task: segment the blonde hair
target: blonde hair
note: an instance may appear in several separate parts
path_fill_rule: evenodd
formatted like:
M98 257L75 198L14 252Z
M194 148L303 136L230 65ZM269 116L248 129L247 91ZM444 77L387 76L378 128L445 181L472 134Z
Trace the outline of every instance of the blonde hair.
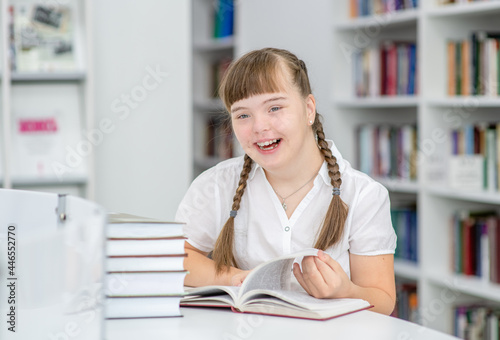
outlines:
M238 101L258 94L273 93L281 91L286 81L290 81L298 88L301 95L305 98L312 93L305 63L290 52L285 50L272 48L266 48L259 50L251 51L232 63L228 69L220 84L219 95L229 113L232 104ZM233 198L232 211L221 231L216 242L212 257L215 262L217 274L229 269L230 266L238 267L233 253L234 233L234 219L246 187L246 183L253 161L249 156L245 155L243 168L241 172L238 187ZM348 207L336 193L332 198L314 247L320 249L325 250L341 240L348 211ZM317 144L327 164L330 181L333 187L339 189L342 182L338 164L326 141L320 116L316 111L316 117L312 127L313 131L317 137Z

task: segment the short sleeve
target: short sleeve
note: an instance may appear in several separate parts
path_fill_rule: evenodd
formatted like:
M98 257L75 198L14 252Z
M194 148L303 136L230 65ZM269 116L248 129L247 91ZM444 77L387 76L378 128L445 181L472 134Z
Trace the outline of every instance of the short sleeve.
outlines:
M396 247L396 242L397 238L392 225L390 211L390 202L387 189L377 182L370 179L368 183L364 184L356 200L354 205L350 208L352 213L349 240L350 253L358 255L371 255L394 254Z
M186 223L184 229L184 233L189 244L204 252L210 252L214 246L219 232L217 211L221 209L216 206L221 205L217 199L218 195L217 177L214 169L210 169L201 174L193 181L181 202L177 210L175 218L176 221Z

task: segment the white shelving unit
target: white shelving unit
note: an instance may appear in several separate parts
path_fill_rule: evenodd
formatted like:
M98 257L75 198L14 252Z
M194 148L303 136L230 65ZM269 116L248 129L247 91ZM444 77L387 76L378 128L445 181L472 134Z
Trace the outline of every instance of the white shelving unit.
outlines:
M453 320L452 309L454 305L467 302L489 302L500 306L500 285L485 281L478 278L453 274L451 264L450 218L456 210L495 210L500 212L500 192L468 192L447 187L446 153L448 144L432 139L437 130L447 133L453 125L484 121L499 121L500 98L479 96L469 97L448 97L447 93L446 40L466 38L473 31L482 30L499 31L500 1L487 1L439 6L437 0L419 0L420 9L397 12L386 15L366 17L349 20L349 0L342 0L333 5L333 28L332 49L334 69L332 95L333 115L339 123L335 130L336 140L347 159L355 159L355 128L362 123L390 123L395 124L412 123L418 126L420 146L425 142L432 144L432 150L422 150L424 156L418 164L418 182L379 179L391 192L392 205L398 205L398 195L405 195L405 200L413 198L418 208L419 265L399 260L395 262L395 272L398 277L415 281L418 286L419 308L422 324L452 334ZM418 61L418 95L410 97L356 98L353 91L352 72L349 56L349 48L363 48L387 39L394 40L416 41L417 45ZM451 122L450 113L455 119Z
M0 180L2 188L10 188L67 193L92 199L94 195L93 152L82 154L78 165L70 165L61 158L56 161L74 171L57 175L52 168L46 169L43 174L33 174L19 173L13 166L19 146L15 141L14 126L16 122L16 113L21 112L28 115L48 114L57 116L58 131L63 135L53 140L51 147L61 154L67 154L67 147L78 148L78 143L89 142L83 131L90 131L94 123L93 78L92 73L88 71L91 67L91 21L89 17L91 0L75 0L64 3L70 10L73 39L73 51L76 67L76 71L66 72L16 72L10 70L10 48L9 25L10 20L9 9L11 5L24 4L28 5L37 4L44 5L43 1L27 0L1 0L1 55L2 63L1 82L2 90L1 123L2 127L0 148L1 160ZM67 123L78 127L78 131L67 131Z
M209 120L214 117L222 117L225 109L220 99L216 98L213 83L212 65L216 62L223 59L228 58L232 59L235 53L238 39L236 34L227 37L219 38L213 38L214 26L214 15L217 2L209 0L193 0L192 4L193 18L193 130L193 176L195 177L203 171L215 165L223 159L217 156L207 156L206 151L208 142L207 129L207 125ZM236 13L238 6L235 5L234 31L235 33L237 24Z

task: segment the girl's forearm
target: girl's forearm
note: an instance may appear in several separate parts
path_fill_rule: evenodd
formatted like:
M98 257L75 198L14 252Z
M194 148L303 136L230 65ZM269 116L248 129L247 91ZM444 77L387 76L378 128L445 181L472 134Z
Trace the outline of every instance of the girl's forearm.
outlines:
M355 298L359 298L368 301L374 307L369 310L388 315L390 315L394 309L395 304L395 300L387 293L381 289L377 288L367 287L362 287L355 284L352 284L350 297Z
M214 261L202 254L193 250L186 249L187 256L184 262L184 268L189 272L186 276L184 283L187 286L195 287L209 285L231 285L231 278L242 270L230 266L229 270L216 275L215 265Z

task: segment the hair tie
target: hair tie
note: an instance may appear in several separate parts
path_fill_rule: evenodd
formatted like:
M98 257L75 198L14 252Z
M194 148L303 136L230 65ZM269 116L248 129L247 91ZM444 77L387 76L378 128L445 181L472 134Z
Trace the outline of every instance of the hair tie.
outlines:
M332 191L332 195L334 196L336 195L340 195L340 188L338 188L334 187Z
M230 213L230 217L231 217L235 218L237 214L237 210L231 210Z

